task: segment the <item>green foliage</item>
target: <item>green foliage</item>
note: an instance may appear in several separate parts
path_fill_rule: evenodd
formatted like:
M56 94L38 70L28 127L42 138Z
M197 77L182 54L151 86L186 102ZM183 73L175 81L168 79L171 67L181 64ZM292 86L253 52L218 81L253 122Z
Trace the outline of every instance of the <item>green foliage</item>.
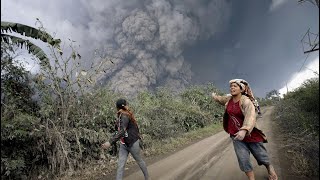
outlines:
M22 38L7 34L5 33L11 33L13 32L18 33L24 36L29 37L36 39L40 39L40 40L49 44L52 46L60 49L60 44L61 40L59 39L53 39L53 37L43 30L34 28L29 26L17 23L9 22L3 22L2 20L1 25L1 41L7 43L7 44L11 43L17 45L21 47L25 46L29 52L36 56L40 61L40 65L44 66L48 66L49 64L49 60L43 50L28 40Z
M285 100L289 99L293 99L297 102L297 107L303 111L317 114L318 116L319 114L319 79L317 78L313 79L310 79L304 82L302 86L297 89L293 92L288 94L285 96Z
M30 148L28 143L22 151L25 152L33 150L35 154L42 154L41 158L36 162L30 160L25 157L20 158L25 162L33 162L33 166L43 166L48 167L53 172L58 172L62 174L66 171L72 171L83 167L86 162L99 159L103 153L107 158L111 158L107 153L100 148L101 143L107 140L115 130L114 127L115 113L116 111L114 103L120 96L113 93L105 89L100 89L78 97L76 103L74 104L68 117L68 126L64 131L63 123L58 124L61 121L54 119L42 122L37 121L37 125L41 125L42 129L36 125L34 128L39 130L40 137L34 139L33 143L38 144L36 149ZM186 93L181 93L184 95L174 95L166 89L160 89L155 93L143 92L136 98L129 100L129 106L133 109L147 148L152 147L155 139L162 141L167 141L174 137L178 137L184 133L193 130L204 127L221 120L220 116L214 116L223 112L223 107L214 109L215 104L211 99L206 97L208 93L200 95L188 89L188 97L196 96L196 102L202 102L202 107L196 104L192 104L188 98L186 98ZM10 173L25 175L30 173L28 168L11 166L16 169ZM14 130L16 126L11 128L2 127L2 130L6 131L5 136L9 138L9 133L26 135L26 133ZM41 114L49 111L54 114L58 112L54 105L45 107L53 110L42 110L38 112ZM23 135L21 139L24 145L28 138ZM29 127L35 126L31 122L25 126ZM16 159L11 159L7 162L14 163ZM33 130L29 128L26 132L30 134ZM21 125L20 130L26 127ZM16 142L16 138L10 140ZM4 166L9 166L9 164L4 164ZM51 116L43 115L48 118ZM4 172L2 175L7 176ZM7 124L11 124L9 120ZM15 149L14 152L19 152ZM14 154L13 157L18 157Z
M38 150L38 146L37 142L41 137L44 133L39 126L40 119L30 115L20 112L16 112L13 118L2 117L1 122L1 144L2 148L1 155L1 177L5 176L9 178L16 179L22 179L26 176L27 172L37 159L40 154L37 154Z
M1 113L9 114L13 115L15 111L20 110L20 111L32 113L32 109L37 109L38 107L35 102L31 98L34 93L34 89L29 85L31 81L28 73L19 64L15 63L13 59L8 55L11 53L6 50L7 44L0 43L2 44L1 49L1 58L2 62L1 67L1 95L2 93L1 102L2 102L1 107ZM13 111L4 111L3 106L11 106Z
M217 109L221 110L222 109L221 106L216 103L213 103L211 95L212 92L215 92L222 95L222 92L216 88L213 84L206 84L208 85L193 86L185 90L181 95L184 100L188 102L185 103L190 103L193 105L199 106L201 110L208 112L213 112L217 113L214 115L221 115L222 112L216 111Z
M27 37L30 37L36 39L40 39L40 40L49 44L52 46L56 47L60 44L61 40L57 39L54 39L51 35L44 31L22 24L10 22L7 22L1 21L1 33L5 33L10 32L10 33L15 32ZM38 22L40 22L39 19Z
M140 128L143 133L159 140L178 135L185 132L206 126L215 121L219 121L223 111L222 107L216 105L208 94L209 89L212 89L212 84L207 86L200 87L191 87L179 95L172 94L169 90L162 88L159 89L153 94L146 92L141 93L133 104L137 117L141 123Z
M306 81L302 86L298 88L294 91L287 94L285 96L276 106L274 116L279 125L287 139L286 146L288 151L293 153L287 156L292 158L294 171L306 176L319 176L319 157L313 155L319 153L319 78L315 78Z
M50 38L45 41L40 32L28 27L10 23L1 27L7 27L6 31L11 30L18 33L31 30L22 35L38 38L49 43L52 56L52 60L50 64L41 67L40 72L31 78L29 73L24 70L20 65L14 63L11 53L0 53L5 66L1 66L2 97L1 110L1 144L3 148L1 152L1 179L33 179L40 176L49 179L57 178L65 174L72 174L76 170L83 169L88 162L102 159L111 160L111 156L105 151L100 148L101 144L109 139L116 130L114 127L116 111L115 104L116 100L122 96L106 89L94 87L95 81L98 77L102 63L94 63L91 69L84 69L80 61L81 56L71 46L71 55L62 57L61 51ZM175 94L164 88L159 88L155 93L145 92L140 93L137 97L129 99L129 104L135 115L147 148L152 147L155 139L161 141L168 141L174 137L178 137L189 131L205 127L220 121L224 108L211 101L211 91L218 91L212 84L204 86L194 86L179 94ZM0 50L3 52L14 51L11 43ZM33 101L35 94L37 101Z
M39 106L32 98L35 88L31 86L32 82L30 75L16 59L11 56L15 53L14 45L22 46L25 45L29 52L35 55L40 61L40 65L45 66L49 65L49 61L43 51L28 40L27 40L4 33L10 33L15 32L25 36L44 41L58 47L60 40L55 40L48 34L43 31L17 23L1 22L1 96L1 144L3 148L1 152L1 178L5 177L11 179L26 179L27 175L33 168L35 164L46 160L46 156L39 147L41 139L45 136L43 125L41 127L40 121ZM39 155L43 155L41 159Z
M21 47L22 49L24 45L25 46L29 53L30 53L36 56L40 61L40 65L44 66L49 64L49 60L48 60L46 55L41 48L35 45L31 42L28 40L27 40L17 37L10 35L5 34L1 34L1 38L3 42L7 43L11 43Z
M288 120L289 120L290 124L286 122L286 126L293 126L287 130L290 131L294 128L299 128L300 131L308 131L319 135L319 79L318 78L312 79L306 81L302 86L298 88L293 92L289 92L279 104L277 107L277 111L279 115L279 118L283 119L281 122L284 122L284 119Z
M39 127L40 119L38 116L37 111L39 108L35 101L31 100L34 93L34 89L30 85L29 73L24 70L21 65L15 62L11 56L13 52L13 48L7 44L1 43L1 58L2 62L1 71L1 144L2 148L1 155L2 160L1 163L1 176L13 179L25 179L26 175L33 163L37 161L37 141L42 135L43 131Z

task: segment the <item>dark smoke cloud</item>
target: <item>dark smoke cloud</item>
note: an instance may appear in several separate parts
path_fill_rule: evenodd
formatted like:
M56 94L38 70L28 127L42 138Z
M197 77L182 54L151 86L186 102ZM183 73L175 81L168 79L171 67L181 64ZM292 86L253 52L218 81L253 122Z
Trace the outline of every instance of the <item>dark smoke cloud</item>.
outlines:
M199 83L214 82L218 87L223 88L227 91L227 82L232 78L244 78L250 82L255 93L261 97L265 96L266 92L283 87L292 74L299 70L305 58L300 42L302 36L310 26L312 32L318 32L319 20L318 10L310 3L298 5L296 1L280 0L247 0L239 1L217 0L92 0L47 1L37 0L30 1L13 0L1 0L2 20L24 23L33 26L36 18L40 18L50 33L56 33L56 37L63 39L67 46L69 38L76 41L76 44L81 45L78 49L83 58L84 68L88 69L94 63L103 65L98 77L93 78L100 85L109 87L118 92L130 95L142 90L151 90L159 86L167 86L175 90L180 90L193 83ZM316 59L312 53L309 59ZM39 44L45 48L45 44Z
M104 81L100 80L116 91L128 94L134 94L138 91L150 89L150 87L163 86L169 87L173 90L180 90L190 83L192 75L190 64L185 61L182 54L186 46L193 44L198 38L208 38L213 36L215 32L221 30L224 23L228 18L229 14L229 5L223 1L216 1L197 3L193 1L185 3L181 1L153 0L155 1L145 1L135 8L121 4L120 11L115 11L113 39L114 50L104 51L109 54L105 59L111 59L112 62L118 62L111 69L109 68ZM209 20L215 23L209 23L208 15L213 17ZM118 57L114 59L114 54ZM110 67L110 64L105 65Z
M98 63L103 62L103 70L104 76L94 79L101 85L110 87L118 92L130 95L142 90L149 90L159 86L166 86L174 90L179 90L190 84L193 75L190 64L184 60L183 54L185 47L192 45L197 40L210 38L223 29L230 16L231 10L230 4L223 0L188 0L184 1L180 0L112 0L106 1L100 0L84 1L57 1L48 3L40 0L32 2L12 1L1 2L4 6L7 14L11 8L25 10L18 12L17 18L6 14L9 20L16 21L31 25L36 17L42 19L49 32L57 32L57 37L74 39L80 45L80 52L86 61L86 69L92 64L88 59L94 60ZM92 56L94 51L100 56Z

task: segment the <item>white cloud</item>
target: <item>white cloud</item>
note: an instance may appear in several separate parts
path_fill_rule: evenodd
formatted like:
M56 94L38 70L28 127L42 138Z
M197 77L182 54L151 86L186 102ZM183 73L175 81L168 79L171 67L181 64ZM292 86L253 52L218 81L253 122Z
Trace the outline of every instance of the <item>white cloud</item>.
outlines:
M272 2L270 6L269 11L273 11L277 9L281 6L287 2L287 0L272 0Z
M288 82L287 85L286 87L286 85L279 90L279 93L282 95L287 93L287 87L289 92L292 91L302 85L305 80L319 76L319 75L315 74L316 71L319 74L319 57L317 57L306 66L302 70L302 71L295 73Z

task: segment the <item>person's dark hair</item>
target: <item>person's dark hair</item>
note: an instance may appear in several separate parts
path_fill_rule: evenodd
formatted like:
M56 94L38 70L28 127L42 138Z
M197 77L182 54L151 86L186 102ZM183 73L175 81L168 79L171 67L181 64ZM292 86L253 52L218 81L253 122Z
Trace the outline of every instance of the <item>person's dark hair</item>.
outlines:
M241 85L236 82L235 82L240 88L240 90L244 90ZM245 91L244 91L240 93L243 95L247 95ZM244 83L243 82L243 84L244 84Z
M237 83L236 83L240 88L240 90L243 90L242 86Z
M124 109L124 105L125 107L127 105L127 101L124 99L118 99L116 102L116 107L119 109Z
M118 118L121 113L125 113L129 115L131 121L138 127L137 122L132 112L133 111L129 111L131 110L124 107L129 104L127 102L125 99L118 99L116 102L116 106L118 110L117 114L118 116Z

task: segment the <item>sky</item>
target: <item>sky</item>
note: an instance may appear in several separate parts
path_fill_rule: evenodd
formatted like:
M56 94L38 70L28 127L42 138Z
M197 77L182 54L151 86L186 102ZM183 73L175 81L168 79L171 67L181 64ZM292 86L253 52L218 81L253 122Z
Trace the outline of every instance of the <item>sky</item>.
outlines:
M104 75L95 80L102 86L107 86L115 91L130 95L142 90L152 90L160 86L166 86L175 90L180 90L193 84L200 84L213 83L219 88L227 92L229 79L242 78L248 81L255 95L259 97L265 97L266 93L274 89L284 93L283 88L287 86L291 90L303 80L315 75L312 70L319 70L319 51L311 53L307 56L303 51L301 40L303 36L309 28L311 32L319 33L319 9L315 6L308 2L301 4L294 0L138 0L93 0L89 1L81 0L34 1L14 0L1 0L1 20L22 23L35 27L36 18L40 19L49 33L67 43L69 39L75 40L84 63L84 69L89 68L92 61L103 62ZM40 42L34 43L45 48L45 44ZM95 56L93 52L98 52L99 56Z
M284 86L280 89L279 90L280 96L282 96L288 92L292 91L299 87L305 80L317 77L319 77L319 58L313 59L315 60L310 61L310 63L303 67L306 67L300 70L302 71L299 71L295 73L290 77L292 78L288 80L285 86Z

